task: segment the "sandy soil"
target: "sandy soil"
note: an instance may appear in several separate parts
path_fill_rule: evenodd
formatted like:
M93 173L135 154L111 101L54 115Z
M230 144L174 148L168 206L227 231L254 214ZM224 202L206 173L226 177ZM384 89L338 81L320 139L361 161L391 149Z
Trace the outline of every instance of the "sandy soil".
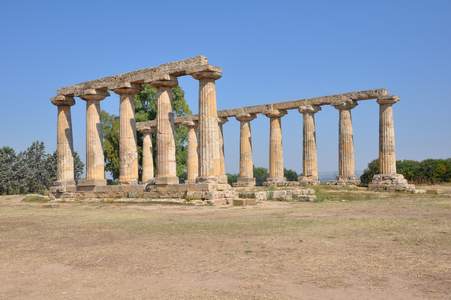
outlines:
M445 187L445 193L418 195L365 194L362 200L350 193L335 194L335 201L329 200L317 203L298 203L266 202L255 207L239 208L193 207L151 205L49 204L20 202L21 197L0 197L0 299L385 299L449 299L451 288L451 198Z

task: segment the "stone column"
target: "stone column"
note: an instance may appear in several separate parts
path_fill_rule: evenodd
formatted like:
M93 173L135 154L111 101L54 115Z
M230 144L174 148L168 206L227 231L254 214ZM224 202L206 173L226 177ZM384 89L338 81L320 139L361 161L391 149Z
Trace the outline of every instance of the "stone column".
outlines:
M379 98L377 102L380 106L379 123L379 166L380 174L374 175L373 179L369 186L370 190L389 191L415 191L415 186L409 184L402 174L397 174L396 166L395 137L392 105L399 101L399 97L395 96L385 96L387 97Z
M153 157L152 134L152 130L153 129L150 128L142 130L143 138L143 150L142 173L142 182L145 183L154 183L155 178L154 177L154 164Z
M299 111L303 116L303 174L299 178L299 182L302 184L310 184L314 185L319 183L318 177L317 156L316 132L315 119L314 114L322 109L318 106L307 105L299 107Z
M269 175L264 185L272 185L283 184L286 182L286 178L284 176L284 170L283 147L282 140L281 119L287 112L283 110L271 110L264 113L270 120L270 140L269 163Z
M177 78L171 78L151 82L151 85L158 89L157 98L157 168L157 175L155 183L158 185L165 185L178 184L179 180L176 174L176 152L175 139L174 116L171 100L172 100L172 93L171 89L178 84Z
M236 116L236 120L240 121L240 167L239 176L234 186L255 186L256 182L253 173L253 161L252 146L251 121L256 118L256 114L244 114Z
M71 96L58 95L52 99L52 103L57 106L58 110L57 123L57 181L55 182L55 186L75 187L73 148L73 140L71 114L71 106L75 104L73 97Z
M187 184L195 184L197 179L199 170L198 155L198 148L197 131L196 133L197 126L197 122L191 121L187 121L182 124L188 127L188 138L187 161Z
M200 162L198 182L217 183L220 165L220 148L218 138L218 122L216 96L216 90L215 81L221 77L221 73L218 71L204 71L193 74L193 77L199 81L199 164Z
M219 151L219 158L218 175L218 179L219 183L225 183L225 185L228 181L227 174L226 176L225 161L224 143L223 128L223 124L224 124L229 121L227 117L221 117L219 118L218 119L218 129Z
M138 164L137 141L134 98L139 91L139 86L130 84L128 86L115 89L114 90L120 97L120 138L119 145L120 171L119 180L120 184L138 184Z
M357 105L357 101L347 100L335 105L335 108L339 110L339 170L337 178L337 184L344 185L351 184L359 184L359 179L355 175L355 159L354 152L353 133L351 109L352 109Z
M89 186L95 186L106 185L104 165L104 155L102 141L103 143L103 137L100 119L100 102L110 94L105 90L94 89L90 89L85 91L85 92L80 98L86 101L86 174L86 178L82 183L82 185Z

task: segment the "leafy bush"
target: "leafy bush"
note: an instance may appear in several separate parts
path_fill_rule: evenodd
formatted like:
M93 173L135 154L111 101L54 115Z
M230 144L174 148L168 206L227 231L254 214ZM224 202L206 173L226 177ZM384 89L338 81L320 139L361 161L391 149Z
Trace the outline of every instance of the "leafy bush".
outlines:
M398 160L396 163L398 173L403 175L409 182L419 184L432 184L446 182L451 182L451 158L447 159L427 159L422 161L408 160ZM374 175L379 173L379 164L378 160L372 160L360 178L363 185L368 185L371 181Z

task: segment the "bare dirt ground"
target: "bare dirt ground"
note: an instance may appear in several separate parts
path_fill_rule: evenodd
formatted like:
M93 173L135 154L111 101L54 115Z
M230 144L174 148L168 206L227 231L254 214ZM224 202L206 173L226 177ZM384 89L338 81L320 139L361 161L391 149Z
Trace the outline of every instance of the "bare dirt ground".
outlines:
M318 203L285 203L268 201L255 207L236 208L165 206L161 205L67 204L25 203L18 196L0 197L0 299L348 299L451 299L451 186L439 187L441 194L380 194L360 192L339 192L327 189L321 192L323 201Z

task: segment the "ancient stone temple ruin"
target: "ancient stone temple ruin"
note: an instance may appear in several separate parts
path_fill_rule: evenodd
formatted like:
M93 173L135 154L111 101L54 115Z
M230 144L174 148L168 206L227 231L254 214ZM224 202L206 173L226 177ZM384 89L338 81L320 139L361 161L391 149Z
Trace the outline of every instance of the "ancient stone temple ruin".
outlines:
M209 64L207 58L200 56L193 58L86 82L59 89L56 97L51 100L58 109L57 149L58 157L58 178L52 191L55 197L61 199L106 198L137 198L197 200L212 203L227 203L254 190L251 122L259 114L265 115L270 122L269 143L269 176L264 185L286 188L291 194L310 199L313 191L301 187L319 184L315 120L315 114L321 112L321 106L332 105L337 109L339 121L339 172L336 183L340 185L357 185L359 181L355 174L355 162L351 111L357 106L359 101L377 99L380 108L379 137L379 152L380 174L375 175L369 189L379 191L413 190L414 186L408 184L402 175L396 173L395 136L393 118L393 105L400 100L397 96L390 95L386 89L381 89L353 92L336 95L238 108L218 111L215 81L222 77L222 69ZM100 118L101 102L109 96L112 91L120 96L120 168L119 185L108 185L105 176ZM303 118L303 171L297 182L288 182L284 176L282 133L282 117L291 109L297 109ZM86 175L84 180L75 183L74 174L73 143L71 117L71 106L75 104L75 96L86 102ZM171 104L171 89L177 85L179 76L190 76L199 82L199 115L175 117ZM225 172L223 126L228 120L233 118L240 123L240 154L239 177L234 187L229 186ZM134 98L145 83L157 88L157 116L155 120L139 123L135 122ZM174 130L175 126L187 126L188 133L187 181L180 184L176 174L176 164ZM137 130L143 134L142 179L138 178ZM156 163L152 156L153 146L157 149ZM156 145L152 145L152 133L156 133Z

